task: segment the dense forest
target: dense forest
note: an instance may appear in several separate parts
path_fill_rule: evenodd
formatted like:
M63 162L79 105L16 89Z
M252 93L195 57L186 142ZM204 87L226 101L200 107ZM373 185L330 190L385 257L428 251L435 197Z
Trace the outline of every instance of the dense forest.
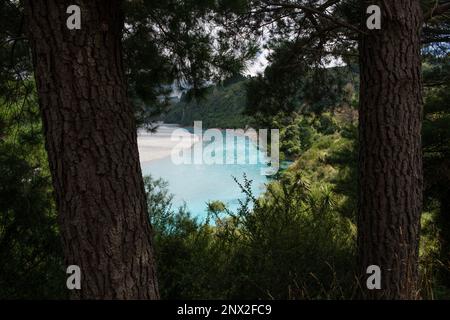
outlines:
M252 118L248 116L243 115L246 103L246 91L245 87L247 80L243 77L235 77L225 82L218 86L212 86L205 90L204 95L197 99L190 99L187 94L182 94L179 100L169 105L163 114L160 119L167 123L175 123L184 126L192 126L194 121L201 120L204 128L246 128L252 124Z
M70 1L62 0L0 1L0 299L450 299L450 4L447 0L433 1L406 0L390 1L274 1L257 0L217 1L126 1L80 0L82 28L66 28ZM209 213L204 221L192 215L186 207L174 207L170 188L164 180L142 175L137 143L137 128L156 130L158 120L188 126L200 119L206 128L279 128L281 158L293 163L268 181L265 192L257 197L251 191L252 182L245 175L236 180L244 198L236 211L217 200L204 205ZM83 274L81 290L66 289L66 267L80 265ZM367 270L372 264L382 269L381 288L375 291L366 286ZM381 29L368 28L366 8L375 4L381 8ZM260 74L248 75L247 68L262 51L268 53L267 66ZM170 98L175 85L182 94L177 103Z

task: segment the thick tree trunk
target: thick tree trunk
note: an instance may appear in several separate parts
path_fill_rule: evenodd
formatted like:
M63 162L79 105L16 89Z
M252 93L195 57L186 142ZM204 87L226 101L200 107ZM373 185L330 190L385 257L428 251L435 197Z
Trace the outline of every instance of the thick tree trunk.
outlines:
M422 17L419 0L392 0L388 1L363 1L364 17L366 9L369 5L378 4L382 11L382 30L366 30L367 34L362 36L360 47L360 69L361 75L360 112L360 184L358 230L358 242L359 264L361 275L361 287L366 298L398 299L418 299L418 253L422 196L421 122L422 114L420 40ZM366 268L371 265L378 265L381 269L381 290L367 290L366 285Z
M136 131L132 107L128 100L122 64L121 41L123 22L120 0L78 0L82 13L81 30L69 30L66 26L67 8L74 1L66 0L28 0L24 2L29 29L29 36L34 58L36 80L45 133L46 143L56 196L65 255L67 265L78 265L81 269L81 291L75 291L75 297L81 298L132 299L157 299L158 293L150 225L148 218L144 188L138 154Z

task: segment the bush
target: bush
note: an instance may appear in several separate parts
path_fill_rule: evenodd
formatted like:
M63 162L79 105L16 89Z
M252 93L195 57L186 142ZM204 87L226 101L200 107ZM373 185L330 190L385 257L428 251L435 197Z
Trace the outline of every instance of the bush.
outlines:
M56 210L53 198L53 190L45 152L38 113L36 104L21 106L13 104L7 106L0 99L0 123L4 124L0 134L0 299L53 299L66 297L65 278L66 274L63 265L62 245L56 223ZM21 122L17 121L18 114L22 115Z
M161 297L168 299L245 299L342 298L352 294L348 284L353 283L354 239L355 232L349 220L342 218L333 211L333 194L328 190L309 190L306 184L297 175L270 184L266 196L261 199L255 199L251 192L251 182L245 178L241 188L246 197L237 212L232 212L218 205L214 205L207 220L200 223L193 218L182 208L165 213L163 219L160 211L154 211L151 217L155 227L155 243L161 291ZM147 190L155 190L152 183L164 187L163 183L148 178L146 182ZM149 191L149 199L159 199Z

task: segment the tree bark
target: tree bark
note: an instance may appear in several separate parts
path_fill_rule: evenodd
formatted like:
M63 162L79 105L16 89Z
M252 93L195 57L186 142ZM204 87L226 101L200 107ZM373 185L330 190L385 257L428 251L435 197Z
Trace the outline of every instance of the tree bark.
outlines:
M81 7L81 30L70 30L66 27L67 7L75 3L69 0L26 0L24 3L35 68L35 74L50 166L55 191L66 264L81 267L81 290L74 290L75 298L104 299L158 299L158 294L152 240L137 146L137 137L133 109L128 99L122 63L121 43L123 20L120 0L80 0L75 2Z
M358 226L358 250L363 296L367 298L396 299L414 299L419 297L418 289L418 254L421 210L422 210L422 168L421 135L422 109L420 43L422 16L419 0L393 0L389 1L363 1L362 6L364 28L368 16L365 12L369 5L378 4L382 11L382 30L366 30L366 34L361 36L360 51L360 77L361 83L359 116L360 154L360 183ZM366 268L371 265L378 265L381 269L381 290L367 290L366 285Z

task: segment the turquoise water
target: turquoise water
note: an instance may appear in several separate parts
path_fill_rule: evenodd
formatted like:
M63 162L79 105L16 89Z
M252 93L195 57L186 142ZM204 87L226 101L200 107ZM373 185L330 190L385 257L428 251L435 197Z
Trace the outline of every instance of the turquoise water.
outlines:
M261 170L268 167L266 158L262 152L258 150L257 146L247 138L240 135L235 135L226 139L224 130L222 131L223 143L217 142L212 149L209 142L202 142L204 157L208 155L222 157L224 163L234 162L237 158L246 156L245 164L192 164L194 149L199 150L197 145L183 151L182 157L185 161L178 165L173 162L171 156L161 159L152 161L143 165L144 176L150 174L155 178L161 178L169 182L169 190L174 196L173 204L176 208L185 204L193 216L204 218L206 214L207 201L219 200L226 204L230 210L236 210L239 206L238 200L245 198L233 178L234 176L242 184L244 172L248 179L252 181L252 190L256 196L262 193L268 180L266 176L262 175ZM249 155L257 156L256 164L251 164Z

